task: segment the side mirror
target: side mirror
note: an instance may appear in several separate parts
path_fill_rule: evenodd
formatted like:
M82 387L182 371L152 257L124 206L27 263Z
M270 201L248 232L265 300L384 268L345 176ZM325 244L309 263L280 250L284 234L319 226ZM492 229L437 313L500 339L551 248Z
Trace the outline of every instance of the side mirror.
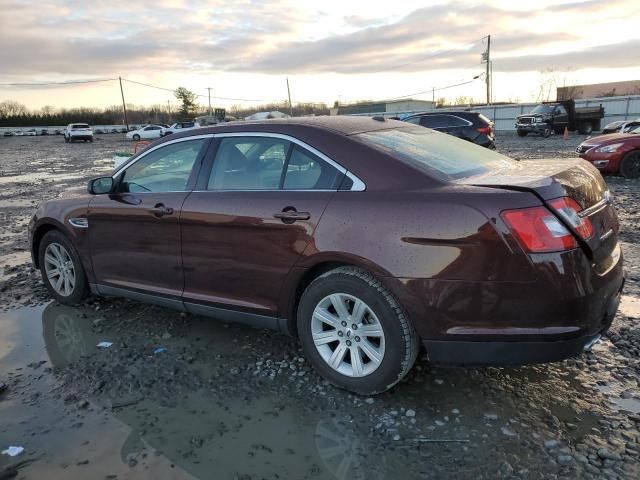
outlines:
M94 179L90 180L88 184L88 192L93 195L106 194L111 193L113 189L114 185L114 181L112 177L101 177Z

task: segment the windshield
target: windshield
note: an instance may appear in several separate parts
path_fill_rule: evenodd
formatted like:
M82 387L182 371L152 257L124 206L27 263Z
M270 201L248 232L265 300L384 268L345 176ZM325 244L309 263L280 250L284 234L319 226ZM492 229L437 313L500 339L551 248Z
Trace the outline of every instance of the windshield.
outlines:
M548 114L552 113L554 106L552 105L538 105L529 113L536 114Z
M625 133L640 134L640 124L636 124L634 125L627 128L629 129L625 129Z
M464 178L485 173L494 169L508 167L514 165L516 161L493 151L455 137L428 129L417 127L408 127L400 129L385 130L361 133L354 136L370 146L389 154L408 164L418 168L444 181Z

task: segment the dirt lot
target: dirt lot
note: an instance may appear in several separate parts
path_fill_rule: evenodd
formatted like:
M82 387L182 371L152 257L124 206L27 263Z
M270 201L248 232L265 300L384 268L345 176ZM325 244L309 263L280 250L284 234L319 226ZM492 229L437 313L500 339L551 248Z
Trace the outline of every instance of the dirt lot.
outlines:
M0 137L0 439L0 450L12 445L26 448L20 456L0 455L0 478L57 479L201 478L236 479L591 478L640 478L640 182L607 177L619 210L628 278L623 304L607 338L579 358L556 364L509 369L494 368L434 369L421 358L410 375L392 391L374 398L357 397L331 387L318 377L303 358L296 341L285 336L123 300L89 298L82 307L70 308L51 302L27 252L26 227L35 205L110 169L112 152L124 149L120 135L97 136L94 143L65 144L61 137ZM518 159L569 157L583 137L541 139L504 134L498 138L498 149ZM110 348L96 348L99 341L114 342Z

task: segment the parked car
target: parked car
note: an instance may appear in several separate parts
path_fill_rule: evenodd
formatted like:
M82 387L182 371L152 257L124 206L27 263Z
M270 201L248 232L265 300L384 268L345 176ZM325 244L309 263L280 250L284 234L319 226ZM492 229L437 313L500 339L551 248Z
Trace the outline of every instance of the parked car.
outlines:
M15 136L15 133L11 131L4 131L3 136L6 137Z
M49 133L48 129L41 129L39 134L42 136L48 136L49 134Z
M75 304L90 292L149 301L184 311L278 329L298 337L306 356L320 374L334 384L365 395L385 391L401 380L413 365L422 342L431 362L449 364L520 364L555 361L579 354L608 329L618 307L624 278L616 214L603 178L595 167L579 159L519 162L454 137L403 122L372 118L323 116L207 127L157 141L122 165L113 174L90 181L87 194L41 203L29 225L30 247L34 263L51 295L60 303Z
M448 111L446 112L430 112L412 115L403 119L404 121L426 127L449 134L491 149L495 149L495 142L494 125L492 121L482 114L477 112L463 111Z
M78 140L93 142L93 133L89 125L85 123L74 123L68 125L64 131L65 142L69 143Z
M34 129L29 129L23 132L24 137L25 136L37 136L37 131Z
M162 127L158 125L147 125L135 130L130 131L126 134L126 138L136 141L143 139L143 140L156 139L161 137Z
M602 130L602 134L617 133L625 133L632 129L636 126L640 125L640 118L635 120L628 120L618 121L612 122L606 125Z
M597 136L588 139L579 145L576 150L580 157L590 162L602 172L606 173L619 174L628 178L640 178L640 124L628 128L627 133L620 133Z
M65 132L64 131L59 129L55 129L55 135L61 135Z
M525 136L530 132L548 137L551 133L562 134L566 128L570 131L577 131L581 134L589 134L596 130L600 130L601 119L604 118L604 109L602 105L595 107L576 107L573 100L554 102L545 102L535 107L530 113L517 116L515 126L518 136Z
M180 121L182 122L177 122L173 124L167 128L163 128L162 132L162 136L169 135L173 133L177 133L196 128L200 128L200 123L193 121Z

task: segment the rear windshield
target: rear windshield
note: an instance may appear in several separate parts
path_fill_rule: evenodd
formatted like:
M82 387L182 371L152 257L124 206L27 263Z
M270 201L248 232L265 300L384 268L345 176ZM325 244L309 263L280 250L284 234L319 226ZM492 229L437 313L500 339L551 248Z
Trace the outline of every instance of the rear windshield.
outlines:
M442 180L454 180L482 174L500 168L513 166L516 161L488 149L446 134L423 128L412 127L367 132L354 135L366 144L391 155L403 162L418 168Z
M74 124L73 126L72 124L72 129L88 129L89 127L89 125L87 124Z

